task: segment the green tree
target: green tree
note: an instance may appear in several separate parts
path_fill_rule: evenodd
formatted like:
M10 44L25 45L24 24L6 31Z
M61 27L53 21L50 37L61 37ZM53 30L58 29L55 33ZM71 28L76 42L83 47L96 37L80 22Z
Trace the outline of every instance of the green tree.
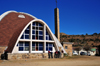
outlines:
M73 39L69 39L69 42L75 42L75 39L71 38Z
M88 35L87 32L86 35Z
M93 35L97 35L97 33L93 33Z
M76 48L73 49L77 51L78 51L82 48L78 47Z
M90 41L95 41L92 39L90 39Z
M83 34L80 36L85 37Z
M90 46L87 44L82 48L87 51L91 50L91 46Z

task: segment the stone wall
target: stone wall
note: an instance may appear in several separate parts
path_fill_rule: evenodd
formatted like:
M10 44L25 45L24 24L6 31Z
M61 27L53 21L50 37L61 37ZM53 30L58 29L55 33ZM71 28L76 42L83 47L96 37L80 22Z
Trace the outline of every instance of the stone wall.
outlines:
M70 56L72 56L72 50L73 52L72 48L72 44L63 44L63 46L65 50L68 54ZM64 47L67 46L67 49Z
M12 53L8 53L8 60L24 60L24 59L27 60L27 59L48 59L48 53L14 53L12 54ZM63 54L61 54L61 58L63 58ZM54 53L53 53L53 58L54 58ZM2 56L0 55L0 56ZM0 57L0 58L2 58Z
M8 54L8 60L16 60L29 59L43 59L43 58L47 59L48 57L48 53L15 53L17 54L13 53L15 54L9 53Z

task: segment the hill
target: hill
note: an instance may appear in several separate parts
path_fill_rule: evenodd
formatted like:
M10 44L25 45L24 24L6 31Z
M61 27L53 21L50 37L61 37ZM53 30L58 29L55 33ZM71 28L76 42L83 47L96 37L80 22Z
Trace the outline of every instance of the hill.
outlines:
M73 47L80 47L87 46L96 47L100 45L100 32L99 34L95 33L91 35L85 34L87 35L68 35L64 33L60 33L60 42L74 42Z

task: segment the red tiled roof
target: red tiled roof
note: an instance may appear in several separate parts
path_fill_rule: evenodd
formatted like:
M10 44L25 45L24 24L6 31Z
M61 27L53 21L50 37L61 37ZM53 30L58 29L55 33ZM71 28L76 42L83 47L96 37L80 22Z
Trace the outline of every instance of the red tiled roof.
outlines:
M34 19L34 18L31 17L25 14L14 12L12 12L10 13L3 18L0 22L0 46L8 46L7 51L10 52L11 52L17 40L17 39L21 32L24 28L30 21ZM25 18L19 18L18 15L20 15L20 14L25 16Z

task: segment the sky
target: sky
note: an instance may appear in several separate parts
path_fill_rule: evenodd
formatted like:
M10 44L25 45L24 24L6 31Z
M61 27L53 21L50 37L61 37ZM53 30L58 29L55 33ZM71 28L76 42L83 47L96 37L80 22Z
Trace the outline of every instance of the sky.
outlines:
M92 35L90 34L96 33L100 33L100 0L57 0L57 6L59 9L60 26L60 32L62 32L69 35L80 35L84 34L85 35L86 33ZM19 12L23 12L28 13L34 16L39 19L42 19L50 28L53 33L55 33L55 29L54 26L55 28L54 15L54 10L56 7L56 1L54 0L0 0L0 15L7 11L13 10Z

